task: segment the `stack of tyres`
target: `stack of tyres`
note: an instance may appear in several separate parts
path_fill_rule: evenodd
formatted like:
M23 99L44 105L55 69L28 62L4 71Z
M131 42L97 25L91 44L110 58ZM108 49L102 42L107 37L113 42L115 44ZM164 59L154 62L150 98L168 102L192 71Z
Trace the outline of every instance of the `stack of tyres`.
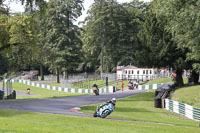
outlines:
M162 100L161 102L162 97L166 90L162 89L158 89L160 90L157 90L154 98L154 107L157 108L162 108Z
M3 100L4 95L4 91L1 91L0 89L0 100Z
M16 92L17 91L13 90L12 95L12 99L16 99Z

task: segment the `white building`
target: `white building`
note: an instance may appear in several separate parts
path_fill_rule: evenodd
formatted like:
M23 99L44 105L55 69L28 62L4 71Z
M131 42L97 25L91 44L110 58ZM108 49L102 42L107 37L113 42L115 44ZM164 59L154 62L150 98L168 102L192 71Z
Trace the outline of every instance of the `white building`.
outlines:
M136 80L144 81L151 80L158 77L168 77L169 75L169 74L168 70L164 69L147 68L138 68L134 66L117 66L117 79L120 80L124 79L129 80L133 80L138 79Z

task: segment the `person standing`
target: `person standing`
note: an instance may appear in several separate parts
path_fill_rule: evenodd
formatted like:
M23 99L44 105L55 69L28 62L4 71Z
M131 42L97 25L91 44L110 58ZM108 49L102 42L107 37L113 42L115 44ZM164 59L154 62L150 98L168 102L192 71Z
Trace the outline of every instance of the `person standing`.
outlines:
M124 84L123 80L121 84L122 88L122 91L124 91Z

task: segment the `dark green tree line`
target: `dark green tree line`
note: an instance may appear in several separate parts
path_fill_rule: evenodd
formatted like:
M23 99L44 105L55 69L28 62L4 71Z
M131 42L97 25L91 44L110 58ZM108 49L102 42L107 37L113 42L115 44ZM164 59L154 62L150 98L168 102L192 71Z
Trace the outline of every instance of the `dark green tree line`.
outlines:
M57 77L60 77L59 76L60 72L65 72L65 74L70 71L74 71L77 69L78 65L80 62L80 52L82 43L78 35L79 35L80 32L78 26L74 25L73 22L74 21L81 15L83 1L77 0L53 0L49 2L48 8L45 17L44 24L46 33L44 35L45 42L44 46L49 52L48 57L46 61L49 66L51 70L56 71ZM58 83L59 82L59 78L56 79Z
M83 49L85 53L86 61L86 67L90 67L92 66L102 72L109 72L114 71L117 65L126 65L134 62L133 57L135 49L135 45L137 42L137 33L140 31L138 26L141 21L139 17L142 16L142 9L137 8L144 4L137 1L129 4L123 4L125 5L120 4L113 0L102 0L100 1L95 1L90 10L89 9L89 14L85 21L85 26L83 27L82 38L84 44Z

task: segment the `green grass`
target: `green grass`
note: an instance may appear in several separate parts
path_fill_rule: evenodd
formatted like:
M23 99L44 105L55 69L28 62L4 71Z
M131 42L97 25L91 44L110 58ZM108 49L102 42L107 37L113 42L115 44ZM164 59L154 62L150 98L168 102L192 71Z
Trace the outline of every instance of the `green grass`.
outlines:
M127 98L123 99L117 101L116 106L116 110L109 117L131 120L135 121L130 122L96 118L90 118L71 116L60 115L39 113L25 112L21 111L9 110L4 110L0 109L0 121L1 125L0 128L0 132L32 132L57 133L67 132L78 133L98 133L102 132L117 133L135 133L139 132L146 133L180 133L187 132L196 133L200 132L200 128L198 126L198 122L190 120L180 115L167 111L168 110L154 108L154 90L148 92ZM87 106L81 107L81 112L93 114L95 109L97 105ZM155 124L158 123L173 124L175 125L167 125ZM199 86L195 87L198 88Z
M155 79L150 81L144 84L147 85L154 84L158 84L170 82L173 82L172 78L157 78ZM185 83L186 85L188 81L187 78L183 78L184 85Z
M27 85L20 83L13 83L13 88L15 90L17 90L21 91L26 92L26 89L29 88L31 89L31 93L34 94L38 94L38 95L22 96L17 96L17 99L32 99L35 98L33 99L37 98L38 99L58 97L73 96L82 95L84 94L69 93L52 90L50 90L43 88L35 87ZM3 85L1 84L0 84L1 87Z
M60 83L46 83L47 85L54 86L61 87Z
M168 123L169 124L181 125L186 127L190 127L197 126L198 124L198 122L190 120L185 117L182 116L168 111L164 109L160 109L154 108L154 91L150 91L145 93L134 96L117 101L116 106L116 110L109 117L118 118L130 120L134 120L148 122ZM97 105L92 105L90 106L86 106L81 108L83 112L92 114L94 111Z
M0 128L0 132L11 132L20 133L24 132L33 133L62 133L66 132L71 133L100 133L104 132L113 133L164 133L176 133L189 132L196 133L200 131L200 129L196 126L199 124L188 126L190 125L174 125L176 126L163 125L147 123L137 122L131 122L119 121L104 119L90 118L71 116L58 115L48 114L37 113L17 111L12 110L0 110L0 122L1 124ZM125 113L124 111L124 115L126 115Z
M89 80L87 81L81 81L74 83L73 83L71 88L86 89L92 89L93 84L95 83L99 86L101 87L99 88L105 88L106 86L105 80ZM48 84L47 82L47 85L55 86L60 87L61 86L60 83L52 83ZM116 84L109 84L111 87L111 85L116 86Z
M180 102L186 103L193 106L200 108L200 85L194 85L196 86L192 86L180 88L175 91L172 95L172 99Z
M150 81L146 83L145 84L145 85L156 84L165 83L169 82L173 82L172 79L173 78L157 78L155 79Z

